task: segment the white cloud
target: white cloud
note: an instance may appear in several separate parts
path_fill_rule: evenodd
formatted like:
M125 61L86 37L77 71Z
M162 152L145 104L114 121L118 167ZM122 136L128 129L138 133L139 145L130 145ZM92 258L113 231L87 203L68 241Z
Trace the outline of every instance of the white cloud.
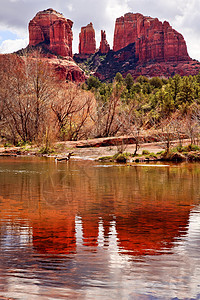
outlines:
M100 1L90 0L17 0L7 1L9 0L1 0L0 21L0 31L3 27L17 34L19 39L25 39L28 35L28 22L34 17L37 12L51 7L60 12L67 18L71 19L74 23L73 29L74 37L74 52L77 52L78 48L78 36L81 26L85 26L92 21L96 31L97 47L99 46L100 34L101 29L106 30L108 41L112 47L115 22L116 18L121 16L130 11L134 13L138 12L149 16L156 17L162 21L166 20L169 21L173 28L182 33L188 46L189 52L192 58L200 59L200 54L198 50L200 46L199 32L200 28L200 0L144 0L102 0Z
M0 53L6 54L4 53L11 53L23 48L25 48L28 44L28 39L18 39L14 40L4 40L0 45Z

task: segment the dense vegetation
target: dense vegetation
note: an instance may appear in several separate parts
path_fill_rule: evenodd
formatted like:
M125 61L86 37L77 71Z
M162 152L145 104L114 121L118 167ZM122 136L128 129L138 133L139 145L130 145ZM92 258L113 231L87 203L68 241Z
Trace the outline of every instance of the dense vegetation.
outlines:
M118 72L112 82L101 82L92 75L82 86L76 84L59 81L50 67L36 54L34 59L27 56L22 59L15 55L2 56L0 60L0 134L3 141L15 144L23 142L49 143L50 140L75 140L86 138L115 136L125 134L134 136L136 140L136 147L141 133L148 130L163 139L168 147L174 133L180 140L185 135L191 139L191 144L198 140L200 128L200 74L196 76L182 77L178 75L168 79L155 77L151 78L140 76L134 81L130 73L124 78Z
M107 116L103 131L99 132L99 136L105 136L114 135L119 132L136 135L140 130L145 129L159 130L166 133L175 133L178 135L184 134L191 138L191 144L198 137L200 116L200 74L196 76L182 77L179 74L170 79L156 77L150 78L140 76L134 81L129 73L124 79L121 74L117 73L112 83L103 83L93 76L89 77L83 88L93 92L97 100L97 109L104 117ZM105 124L109 125L105 129Z
M154 77L149 79L143 76L139 76L135 82L129 73L124 79L121 74L117 73L113 82L111 83L102 83L97 78L90 76L85 87L88 90L92 90L95 94L96 98L100 100L103 104L109 102L112 94L115 89L120 93L121 102L128 105L134 105L134 111L138 113L141 117L143 114L143 121L152 124L159 123L162 119L171 116L174 112L178 112L183 116L192 110L197 109L200 102L200 74L196 76L182 77L180 75L176 75L172 78L167 79L165 78Z

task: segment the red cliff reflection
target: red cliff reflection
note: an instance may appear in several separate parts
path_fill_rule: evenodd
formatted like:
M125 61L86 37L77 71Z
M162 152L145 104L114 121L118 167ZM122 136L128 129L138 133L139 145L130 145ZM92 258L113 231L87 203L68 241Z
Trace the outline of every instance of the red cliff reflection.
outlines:
M118 239L119 252L135 255L145 255L149 254L152 255L162 253L164 249L168 249L173 248L173 244L174 240L182 235L187 232L190 211L189 207L179 210L175 207L168 211L152 210L154 211L147 210L137 211L133 213L127 217L117 217L116 222L116 228Z
M33 234L32 238L33 242L33 246L36 251L43 254L65 254L65 255L76 252L76 247L75 224L75 219L73 215L71 218L67 218L64 220L59 220L55 218L51 219L46 222L37 222L32 224Z
M33 172L31 176L27 172L17 174L9 172L7 176L0 174L0 182L2 182L0 193L0 204L1 208L0 215L1 220L8 218L13 222L23 220L29 223L31 229L33 247L38 253L47 254L66 254L75 253L77 249L76 222L76 215L81 218L82 245L89 250L93 251L99 246L98 241L103 238L105 247L109 245L109 239L112 234L111 227L115 225L118 249L120 253L133 255L160 254L166 249L173 249L175 239L187 233L191 205L193 200L189 199L188 195L195 195L195 189L199 184L199 176L188 174L188 168L180 171L176 169L162 170L149 169L151 170L121 168L115 169L99 169L86 166L82 164L79 169L75 164L71 170L69 165L63 166L58 173L51 164L52 172L47 169L42 176L40 172ZM99 230L100 224L102 228L102 237Z
M135 256L148 254L153 255L162 254L164 249L169 249L173 248L175 239L178 238L187 232L190 211L189 207L186 206L179 209L175 207L167 211L145 209L133 212L127 216L116 216L115 223L119 252L125 254L130 254ZM33 245L36 250L41 253L58 254L60 253L65 254L76 252L75 217L70 218L60 221L53 219L45 223L33 223ZM89 215L82 218L82 223L83 245L87 247L93 252L98 245L99 233L99 220ZM104 241L108 236L108 224L104 228L104 219L102 223L104 235Z
M83 216L82 220L83 240L83 245L91 247L97 247L98 245L99 226L99 220L97 216L91 216L89 213L87 216Z

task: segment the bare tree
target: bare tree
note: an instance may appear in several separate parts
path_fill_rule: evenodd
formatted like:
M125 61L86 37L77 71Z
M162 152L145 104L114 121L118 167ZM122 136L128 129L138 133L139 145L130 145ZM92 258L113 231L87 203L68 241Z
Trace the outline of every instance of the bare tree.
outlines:
M185 131L187 135L188 135L190 140L190 144L193 145L197 143L198 141L199 132L200 128L199 119L199 115L197 109L196 111L192 111L188 112L186 116L185 115L184 125Z
M177 113L176 113L172 115L166 118L165 116L161 121L160 119L159 128L157 128L157 134L156 134L159 141L163 143L166 153L169 153L170 151L171 146L173 145L173 141L178 138L179 140L179 144L182 145L181 135L182 133L183 123L180 123L180 115ZM182 128L181 129L180 124L182 124Z
M56 87L58 83L56 77L52 68L46 61L42 59L40 51L37 51L31 54L31 58L28 56L24 55L25 66L25 70L27 78L27 85L29 92L31 96L32 116L34 136L35 140L37 140L42 131L46 132L46 128L45 124L48 117L49 117L50 111L51 103L55 101L56 97Z
M97 97L96 107L96 111L95 115L90 116L94 122L95 126L95 137L104 137L115 136L118 132L125 133L126 124L127 120L131 114L133 107L132 105L128 105L122 101L121 95L124 87L114 82L112 92L110 96L108 97L107 101L103 102L102 100Z
M1 103L3 103L3 114L5 129L4 134L12 137L14 144L19 137L25 141L28 136L28 132L27 127L28 117L30 109L29 108L29 104L25 101L24 96L24 85L26 81L22 67L22 62L16 55L4 56L5 60L1 59L1 69L3 69L3 72L1 72L2 81L3 83L1 87L0 95L1 99Z
M25 141L37 141L40 131L48 114L48 106L52 96L52 90L53 76L51 76L51 72L48 65L41 60L39 56L31 57L25 57L21 58L16 55L9 55L0 60L1 68L1 77L3 82L0 91L1 106L3 102L4 134L15 143L20 140ZM5 63L4 58L6 60L6 65Z
M144 123L144 116L143 114L138 112L137 109L137 107L134 102L132 109L131 114L128 114L126 120L126 133L134 138L135 142L135 148L134 155L137 155L138 151L140 148L141 138L141 134Z
M87 137L88 133L85 127L89 120L93 110L94 98L91 93L81 90L77 85L72 83L68 83L66 87L60 87L57 93L57 98L55 102L52 102L51 107L55 115L59 128L60 136L62 140L76 140L83 137Z
M195 101L191 109L191 117L193 121L193 130L192 130L194 133L195 143L198 144L199 144L200 127L200 105L197 103Z

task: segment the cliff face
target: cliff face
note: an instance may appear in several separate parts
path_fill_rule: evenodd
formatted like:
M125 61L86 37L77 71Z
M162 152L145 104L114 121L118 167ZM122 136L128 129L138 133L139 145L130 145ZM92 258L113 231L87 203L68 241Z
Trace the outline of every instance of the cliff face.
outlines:
M85 60L89 59L89 63L85 64L85 69L89 72L95 73L100 79L105 80L113 79L117 72L122 73L125 77L128 72L135 78L140 75L145 75L149 77L156 76L160 76L169 77L175 74L186 75L194 75L198 73L200 69L199 62L192 61L187 52L186 44L182 35L172 28L168 22L162 22L155 18L147 17L140 14L128 13L116 20L114 38L113 50L111 50L106 38L105 31L101 30L101 39L99 51L96 51L96 47L95 32L92 23L82 28L79 37L79 53L73 57L81 66L81 68L73 61L72 56L72 42L73 38L72 29L73 22L51 8L37 13L35 17L29 23L29 48L36 46L41 46L42 48L44 59L48 59L50 63L55 69L63 80L71 80L81 82L85 80L86 76L82 70ZM58 55L64 56L64 59L59 59Z
M100 47L99 49L100 53L105 54L109 52L110 51L110 47L106 39L106 35L105 31L101 30L101 38Z
M127 13L123 17L117 18L115 26L114 39L113 50L118 51L132 43L135 43L135 55L139 62L158 61L156 62L171 61L187 61L191 60L187 52L187 49L185 41L182 35L172 28L168 22L161 22L156 18L146 17L140 14Z
M31 58L32 48L40 47L40 54L44 62L48 63L60 80L66 81L67 80L78 82L84 82L86 78L84 73L82 69L76 64L72 58L72 42L73 38L72 27L73 23L71 20L67 19L61 14L52 9L48 9L43 11L38 12L34 18L30 21L29 26L29 46L27 47L28 53L30 49L30 60ZM23 56L23 52L19 51L19 55ZM57 57L59 55L64 57L62 59Z
M96 46L95 33L92 22L86 26L81 28L81 32L79 35L79 54L94 54L96 51Z
M58 55L64 56L68 56L72 57L72 42L73 38L72 29L73 22L69 19L65 19L62 14L59 13L52 9L48 9L37 13L35 17L30 21L29 26L29 46L35 46L41 43L44 43L46 49Z

